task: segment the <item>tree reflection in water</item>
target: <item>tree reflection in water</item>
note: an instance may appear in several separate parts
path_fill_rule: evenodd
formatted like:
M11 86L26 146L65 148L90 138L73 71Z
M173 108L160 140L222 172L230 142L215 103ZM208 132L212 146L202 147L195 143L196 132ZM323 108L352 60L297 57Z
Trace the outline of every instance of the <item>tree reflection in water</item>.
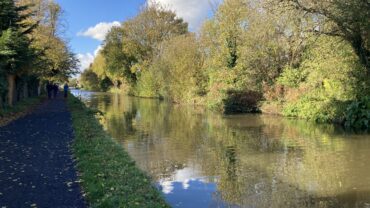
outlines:
M156 100L134 98L107 94L91 94L84 96L87 104L106 113L101 120L103 125L114 138L121 142L140 167L150 174L164 193L168 201L173 205L197 207L338 207L370 207L370 135L356 135L348 133L332 125L316 125L303 121L263 115L239 115L227 116L207 111L200 107L188 107L170 104Z

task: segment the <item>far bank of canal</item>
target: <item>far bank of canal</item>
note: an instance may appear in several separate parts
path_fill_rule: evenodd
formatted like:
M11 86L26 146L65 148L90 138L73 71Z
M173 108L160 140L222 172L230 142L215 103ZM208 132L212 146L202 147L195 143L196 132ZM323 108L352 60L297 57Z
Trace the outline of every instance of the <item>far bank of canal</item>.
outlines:
M206 111L202 108L179 106L156 100L135 98L115 94L80 91L72 91L90 107L104 112L100 122L111 136L125 148L141 169L150 175L164 195L168 203L174 207L326 207L370 207L370 135L357 135L332 125L318 125L301 120L262 115L237 115L227 116Z

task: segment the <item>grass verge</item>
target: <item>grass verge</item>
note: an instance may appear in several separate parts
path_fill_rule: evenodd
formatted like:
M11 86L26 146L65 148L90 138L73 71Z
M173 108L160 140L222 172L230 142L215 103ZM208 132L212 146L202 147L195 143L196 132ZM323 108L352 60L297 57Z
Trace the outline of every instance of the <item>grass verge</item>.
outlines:
M72 115L73 125L75 133L75 142L73 147L74 153L77 159L77 167L80 173L82 182L82 186L86 194L87 200L91 207L169 207L166 203L161 194L153 185L150 178L144 172L138 168L123 147L110 138L95 117L95 112L89 109L79 100L73 96L68 97L68 105Z
M0 106L0 126L2 126L6 125L10 122L19 118L29 113L30 112L45 99L45 96L39 96L37 97L32 97L22 100L18 102L13 106L11 108L10 106L6 106L2 108Z

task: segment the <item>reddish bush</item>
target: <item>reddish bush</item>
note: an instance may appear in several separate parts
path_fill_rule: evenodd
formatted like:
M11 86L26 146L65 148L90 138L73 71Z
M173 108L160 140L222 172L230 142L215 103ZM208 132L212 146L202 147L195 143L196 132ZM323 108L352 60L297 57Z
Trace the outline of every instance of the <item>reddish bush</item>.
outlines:
M284 86L282 85L276 84L271 86L265 83L263 85L264 98L268 101L276 101L282 99L280 98L284 98L285 90Z

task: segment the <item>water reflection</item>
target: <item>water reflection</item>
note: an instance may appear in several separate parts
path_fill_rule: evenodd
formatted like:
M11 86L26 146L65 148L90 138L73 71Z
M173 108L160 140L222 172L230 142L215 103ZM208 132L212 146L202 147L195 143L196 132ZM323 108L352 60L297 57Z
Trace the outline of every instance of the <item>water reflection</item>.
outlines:
M349 134L332 125L315 125L304 121L257 115L241 115L225 116L207 111L199 107L176 106L155 100L133 98L117 95L89 93L82 93L81 96L90 107L97 108L105 113L101 121L103 125L114 138L121 142L140 167L152 176L170 204L175 207L366 207L370 207L370 136Z

